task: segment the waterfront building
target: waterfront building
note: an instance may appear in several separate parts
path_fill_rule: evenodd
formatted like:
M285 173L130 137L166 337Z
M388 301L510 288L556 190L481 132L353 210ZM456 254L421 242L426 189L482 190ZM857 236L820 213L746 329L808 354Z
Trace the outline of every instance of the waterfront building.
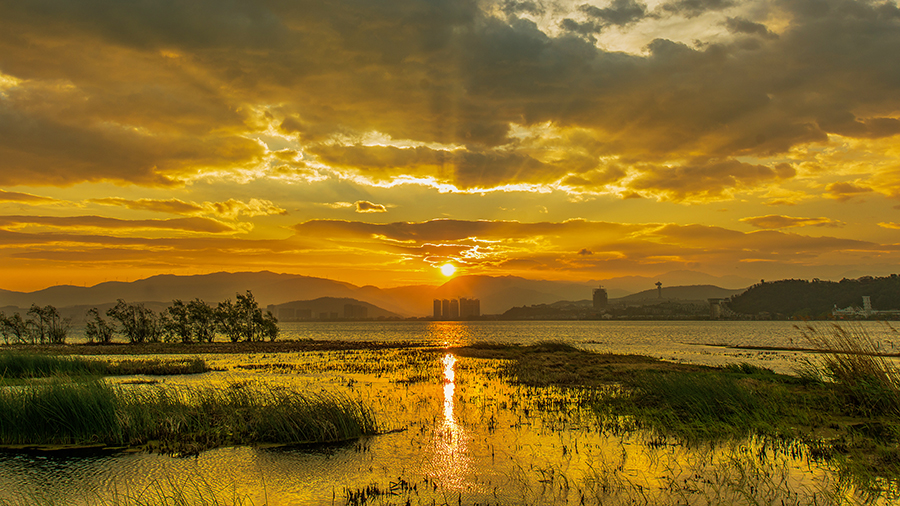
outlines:
M366 306L353 304L344 304L344 319L367 319L367 314L368 309Z
M475 299L459 298L459 316L464 319L474 317L480 317L480 299Z
M608 295L606 290L601 286L593 290L593 306L594 310L599 311L605 309L608 305Z

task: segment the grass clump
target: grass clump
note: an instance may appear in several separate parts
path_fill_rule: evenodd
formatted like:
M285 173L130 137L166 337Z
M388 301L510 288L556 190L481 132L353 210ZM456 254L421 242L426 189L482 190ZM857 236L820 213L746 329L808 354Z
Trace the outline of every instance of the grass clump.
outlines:
M212 370L205 361L198 357L186 357L188 358L165 359L132 359L122 360L116 363L107 364L104 374L115 376L140 375L170 375L201 374Z
M856 414L864 416L900 415L900 372L882 353L881 346L862 326L854 325L849 327L833 324L823 329L809 325L800 329L802 336L822 352L820 366L809 365L800 373L808 377L822 379L833 383L844 404Z
M280 445L339 442L378 432L372 411L359 402L342 396L306 393L282 388L272 389L246 384L234 384L224 387L168 387L128 388L110 385L98 380L79 382L57 380L45 383L0 389L0 445L80 445L137 446L166 453L190 454L218 446L250 444L273 444Z
M621 412L630 414L658 432L675 435L688 440L714 439L749 436L755 434L781 434L794 432L794 427L810 424L809 397L793 398L790 393L794 381L766 370L746 374L738 367L728 367L720 369L700 372L660 373L642 374L631 380L626 395L616 400L615 405Z

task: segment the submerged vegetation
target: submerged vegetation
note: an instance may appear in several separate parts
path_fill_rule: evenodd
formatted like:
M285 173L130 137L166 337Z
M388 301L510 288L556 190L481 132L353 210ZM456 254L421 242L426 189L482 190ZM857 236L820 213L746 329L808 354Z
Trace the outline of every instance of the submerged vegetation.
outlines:
M13 389L0 389L0 445L76 445L135 446L169 453L188 454L223 445L258 444L297 444L339 442L378 432L372 412L359 402L337 395L313 394L285 388L266 388L259 385L236 383L221 387L136 387L114 386L100 380L70 381L59 379L51 382L31 384Z

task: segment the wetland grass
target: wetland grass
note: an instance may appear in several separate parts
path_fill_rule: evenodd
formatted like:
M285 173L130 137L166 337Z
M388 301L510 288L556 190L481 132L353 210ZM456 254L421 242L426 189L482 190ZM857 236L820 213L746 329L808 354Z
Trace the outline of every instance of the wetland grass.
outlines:
M824 328L808 325L799 329L804 338L822 352L820 364L808 364L800 373L812 379L829 381L835 385L843 403L864 416L900 415L900 372L888 358L882 355L884 351L879 343L860 325L831 325Z
M378 429L371 410L357 401L338 395L315 394L282 388L270 388L242 383L219 387L126 387L110 385L100 380L70 381L59 380L0 389L0 445L95 445L139 447L165 453L190 454L218 446L254 444L287 445L338 442L376 433Z
M64 356L33 353L3 352L0 356L0 378L9 379L21 379L60 376L113 376L136 375L172 375L205 373L211 370L204 360L198 357L154 359L126 359L113 362L74 356Z

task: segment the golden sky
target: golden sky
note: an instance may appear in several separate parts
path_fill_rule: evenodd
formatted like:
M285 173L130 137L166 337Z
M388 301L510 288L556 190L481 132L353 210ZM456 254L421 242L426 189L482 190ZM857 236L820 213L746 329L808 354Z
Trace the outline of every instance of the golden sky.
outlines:
M757 280L797 277L830 279L900 272L900 11L895 1L805 0L522 1L410 0L195 0L184 2L153 0L16 0L0 6L0 289L33 290L56 284L88 285L166 273L272 270L382 286L442 282L438 266L452 261L460 274L516 275L536 279L598 280L685 270Z

